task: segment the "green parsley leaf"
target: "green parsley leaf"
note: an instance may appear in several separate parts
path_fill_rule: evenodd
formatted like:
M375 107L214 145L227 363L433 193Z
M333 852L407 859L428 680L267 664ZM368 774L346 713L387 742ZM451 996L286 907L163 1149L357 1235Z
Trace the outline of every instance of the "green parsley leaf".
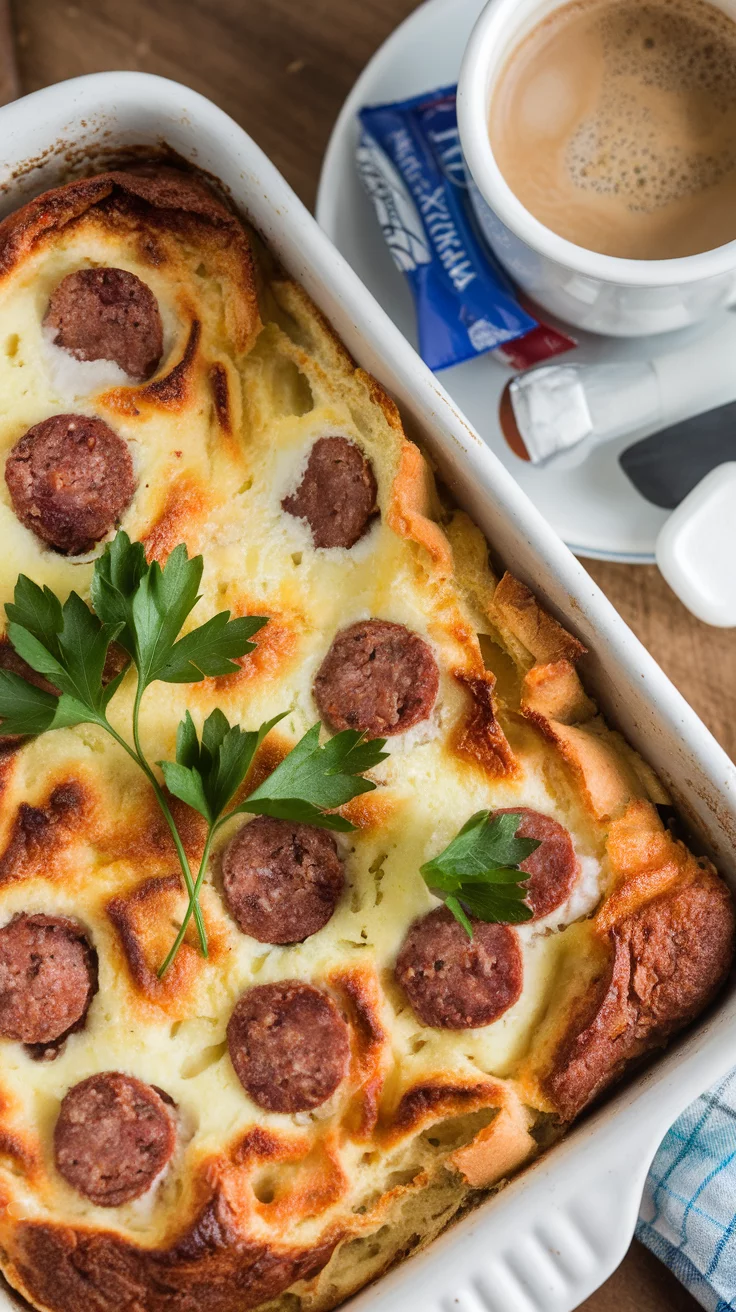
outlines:
M90 721L89 709L65 693L59 696L38 688L12 672L0 670L0 734L36 735L51 729L70 727Z
M141 556L129 545L124 544L117 556L110 555L101 568L95 587L95 595L104 612L123 621L122 635L137 664L141 690L156 680L172 683L201 681L205 677L233 673L239 669L234 659L254 650L249 638L267 623L267 618L254 616L241 617L231 620L229 611L222 611L177 641L181 628L199 599L198 590L203 568L202 556L189 559L185 545L181 544L170 554L163 570L156 560L142 570Z
M239 617L231 620L229 610L217 614L198 628L185 635L172 647L168 657L158 669L154 677L167 683L196 682L207 676L227 675L239 669L233 658L242 656L255 649L255 644L247 641L268 622L267 618L255 616Z
M14 591L14 602L6 604L5 608L8 621L26 629L52 654L58 655L58 635L63 625L61 602L46 585L43 589L22 573L17 580Z
M136 640L132 606L139 584L149 568L142 543L132 542L125 531L120 530L106 548L102 556L96 559L91 587L91 601L96 613L102 621L111 624L122 624L117 640L133 658L137 658Z
M43 675L75 704L74 710L68 702L61 706L52 727L59 727L59 718L66 715L65 724L75 717L75 722L104 720L106 706L119 685L122 674L107 687L103 687L102 676L108 649L120 630L120 625L103 625L76 592L71 593L62 607L52 606L50 599L53 595L36 587L28 588L29 580L23 580L22 596L40 602L34 615L29 616L36 632L17 622L13 616L24 613L24 606L18 602L18 588L15 603L5 607L9 616L8 635L16 651L37 672Z
M445 900L445 905L451 912L465 930L472 941L473 935L472 924L458 899L453 895L449 895Z
M39 734L52 727L58 706L58 697L29 683L17 674L7 671L0 671L0 717L3 723L0 729L1 735L16 734Z
M519 869L520 864L539 846L538 840L516 837L522 817L517 813L505 813L491 818L488 809L473 815L444 850L421 867L421 873L429 887L440 895L446 893L445 904L472 937L472 929L466 912L486 922L507 923L521 923L532 918L533 913L525 901L527 874Z
M474 813L443 852L422 867L423 876L453 877L460 880L477 876L483 877L487 871L502 867L517 867L540 845L536 840L515 837L522 818L517 813L505 813L490 820L490 811L484 810Z
M159 761L169 791L203 815L211 825L215 823L232 799L247 773L256 751L270 730L283 718L282 714L261 725L258 731L244 731L237 725L231 727L223 713L216 708L205 721L200 742L191 716L188 711L177 729L177 762Z
M142 686L146 686L159 677L159 671L165 664L185 621L199 598L198 589L203 569L203 560L200 555L189 560L186 545L180 544L171 552L163 569L155 560L141 578L132 601L132 615L136 638L136 661Z
M236 810L266 815L343 831L353 830L354 826L340 816L322 813L343 805L356 796L375 789L374 783L361 777L362 773L386 759L387 753L382 751L385 739L366 740L358 731L347 730L337 734L320 747L319 741L320 725L315 723L274 771Z
M489 884L482 885L463 884L456 896L473 916L483 921L510 924L522 923L530 919L533 913L525 901L526 888L518 883L502 885Z

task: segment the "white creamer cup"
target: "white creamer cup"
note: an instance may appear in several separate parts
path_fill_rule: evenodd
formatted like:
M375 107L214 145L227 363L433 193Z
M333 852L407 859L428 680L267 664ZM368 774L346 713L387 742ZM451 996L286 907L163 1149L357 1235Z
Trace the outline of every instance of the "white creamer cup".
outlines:
M506 182L495 160L488 133L489 107L495 81L509 54L536 24L567 0L489 0L471 34L461 69L457 103L460 138L469 172L470 193L479 223L496 256L517 283L536 302L575 327L623 337L671 331L699 322L736 299L736 241L693 256L662 260L632 260L595 253L564 239L536 219L521 203ZM725 0L717 6L736 19L736 0Z

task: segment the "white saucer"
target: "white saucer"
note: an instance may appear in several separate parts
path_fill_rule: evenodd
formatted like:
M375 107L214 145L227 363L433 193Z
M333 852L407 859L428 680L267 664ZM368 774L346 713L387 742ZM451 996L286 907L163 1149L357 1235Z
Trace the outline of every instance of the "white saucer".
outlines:
M323 164L316 211L318 221L403 333L416 345L413 302L405 280L392 263L372 208L357 175L354 158L357 135L357 111L363 105L405 98L456 81L468 37L485 0L427 0L396 30L369 62L346 100L332 134ZM441 381L466 415L564 540L579 555L622 562L655 563L654 542L668 514L640 496L619 467L617 455L651 427L599 448L579 468L557 473L533 467L516 457L508 447L498 424L498 398L513 372L487 355L440 373ZM722 312L707 327L653 338L625 341L578 333L579 348L559 360L616 360L660 354L683 343L692 333L712 332L719 349L736 357L736 315Z

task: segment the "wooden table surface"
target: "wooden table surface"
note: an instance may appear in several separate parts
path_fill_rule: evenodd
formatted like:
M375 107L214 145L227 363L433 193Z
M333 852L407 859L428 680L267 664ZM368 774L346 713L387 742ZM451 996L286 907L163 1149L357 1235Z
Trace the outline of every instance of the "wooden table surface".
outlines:
M313 206L322 154L334 119L355 78L378 45L415 6L415 0L124 0L14 0L13 15L22 92L85 73L113 69L138 69L177 79L211 98L254 136L307 204ZM591 574L728 751L736 757L736 632L714 630L695 621L676 599L654 568L586 562ZM586 1312L692 1312L698 1306L647 1250L635 1243L617 1273L583 1305Z

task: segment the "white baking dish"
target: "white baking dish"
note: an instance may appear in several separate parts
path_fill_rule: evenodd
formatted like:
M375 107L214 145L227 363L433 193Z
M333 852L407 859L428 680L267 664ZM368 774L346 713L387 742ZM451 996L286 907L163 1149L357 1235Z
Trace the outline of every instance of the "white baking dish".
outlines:
M725 873L736 882L736 769L584 571L451 402L447 394L384 313L262 152L234 122L196 93L164 80L130 72L89 76L44 90L0 110L2 207L7 211L69 176L70 168L87 168L96 148L165 144L220 179L292 273L308 289L360 363L375 374L398 401L408 428L431 448L457 498L484 529L495 551L591 649L584 675L612 719L658 770ZM732 994L670 1053L629 1084L502 1193L351 1303L353 1312L539 1312L568 1312L595 1289L622 1258L632 1233L646 1170L660 1138L683 1106L732 1065L736 1053L736 1001ZM15 1305L0 1291L0 1312Z

